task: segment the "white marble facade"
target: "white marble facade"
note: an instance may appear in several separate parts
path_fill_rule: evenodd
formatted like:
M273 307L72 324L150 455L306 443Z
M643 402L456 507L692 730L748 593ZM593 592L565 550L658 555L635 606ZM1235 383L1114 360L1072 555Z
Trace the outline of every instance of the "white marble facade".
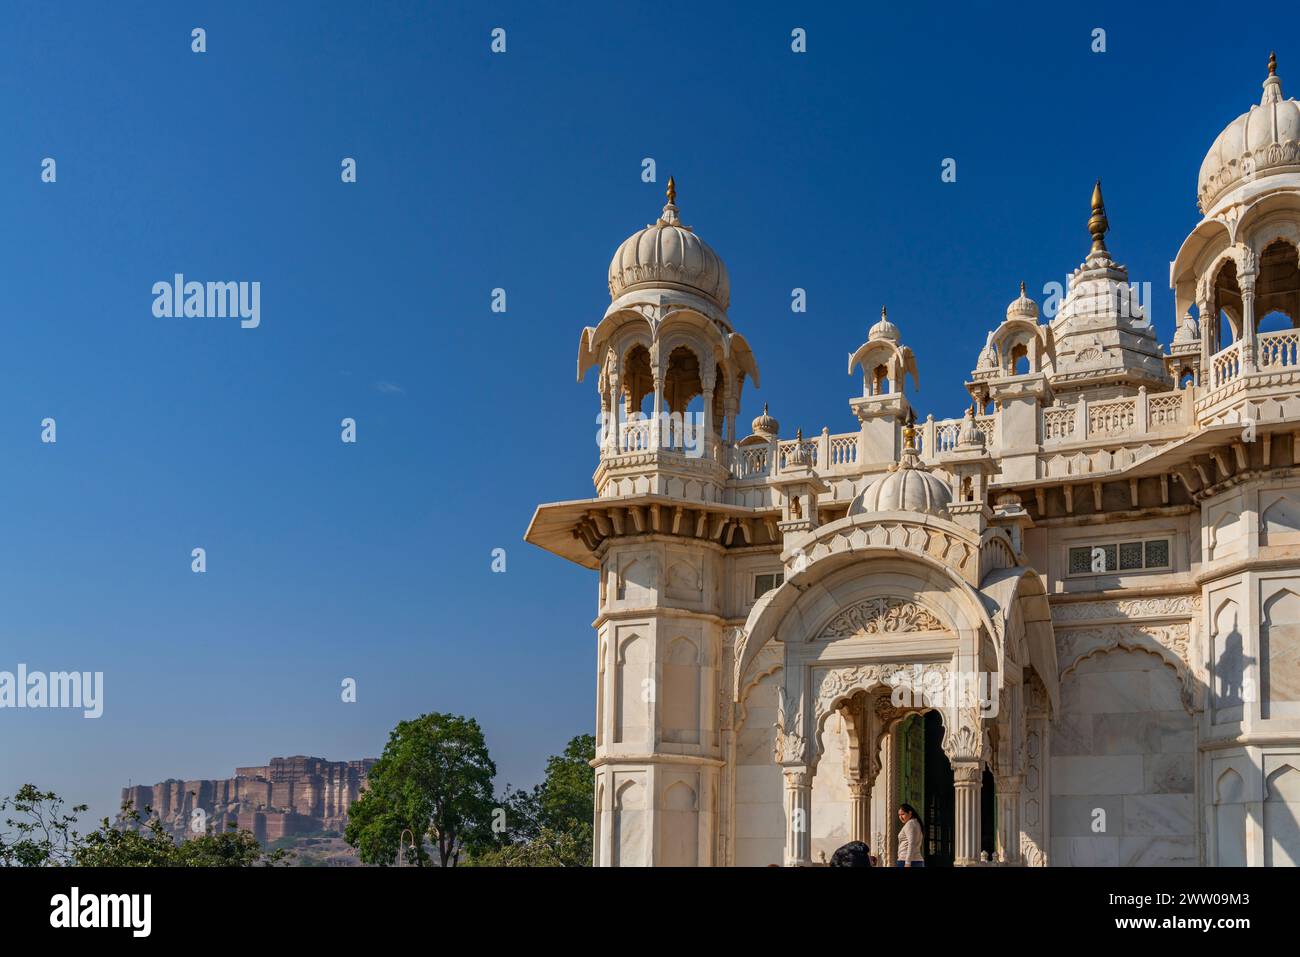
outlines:
M917 420L911 401L919 360L884 310L847 364L862 390L848 401L856 429L785 438L767 409L741 434L742 390L760 379L755 355L730 320L726 264L680 217L672 181L660 219L621 243L609 269L610 307L579 339L578 378L594 369L604 423L593 497L539 507L527 540L599 573L596 655L596 864L614 866L816 865L853 838L891 860L901 795L924 797L939 848L953 864L1292 866L1300 855L1300 105L1286 99L1272 59L1261 99L1216 139L1199 172L1202 215L1170 265L1176 328L1166 347L1107 245L1108 222L1099 183L1092 193L1091 245L1052 316L1021 289L981 346L972 342L971 407L959 418Z

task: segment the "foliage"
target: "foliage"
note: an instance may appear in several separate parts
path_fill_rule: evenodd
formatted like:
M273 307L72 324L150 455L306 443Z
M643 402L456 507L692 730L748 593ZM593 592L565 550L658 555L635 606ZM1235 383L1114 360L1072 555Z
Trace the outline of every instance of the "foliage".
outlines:
M146 808L143 815L127 801L115 825L104 817L98 829L82 837L72 828L87 805L74 806L69 814L62 811L63 800L53 792L42 792L34 785L26 784L11 798L0 799L0 811L11 808L23 817L5 819L4 825L14 831L0 833L0 865L16 866L157 867L243 867L279 864L288 857L284 850L265 852L251 831L230 829L216 834L210 826L205 834L177 842L166 830L161 820Z
M363 863L387 865L397 862L399 848L405 863L428 867L432 860L425 846L427 838L437 850L441 866L456 866L463 852L491 845L490 823L493 811L492 780L496 772L478 723L472 718L434 712L397 724L381 756L369 772L366 791L350 806L345 840L358 850Z
M63 801L52 791L42 792L33 784L24 784L13 797L0 798L0 814L11 810L22 816L4 818L5 831L0 832L0 865L32 867L43 866L63 866L71 863L79 839L73 828L79 814L87 811L88 805L78 805L71 808L71 813L63 813Z
M496 839L492 847L479 849L472 860L478 866L590 866L593 854L594 770L590 764L595 752L593 735L580 735L570 741L561 755L553 755L548 759L544 781L529 791L507 789L502 803L505 810L505 829Z

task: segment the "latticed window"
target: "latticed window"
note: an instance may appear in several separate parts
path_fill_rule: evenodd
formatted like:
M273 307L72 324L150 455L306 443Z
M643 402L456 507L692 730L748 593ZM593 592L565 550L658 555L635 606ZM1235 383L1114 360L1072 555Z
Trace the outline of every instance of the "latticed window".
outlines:
M1166 539L1094 544L1070 547L1068 551L1068 575L1077 575L1112 573L1118 571L1137 571L1169 568L1170 564L1170 541Z

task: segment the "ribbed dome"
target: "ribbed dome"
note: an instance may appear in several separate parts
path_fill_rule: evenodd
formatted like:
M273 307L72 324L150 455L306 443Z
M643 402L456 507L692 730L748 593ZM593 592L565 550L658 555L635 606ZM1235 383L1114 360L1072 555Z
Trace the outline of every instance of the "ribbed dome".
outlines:
M753 434L772 436L779 434L779 422L770 416L767 403L765 403L761 414L753 420L751 425Z
M1038 306L1032 299L1027 296L1025 283L1022 281L1020 285L1020 296L1008 305L1006 312L1006 319L1025 319L1036 322L1039 314Z
M689 227L681 224L675 200L675 183L670 177L667 202L658 221L635 233L621 244L611 260L608 277L611 299L616 299L625 292L640 287L660 287L683 288L703 295L725 310L729 307L730 286L728 273L720 257Z
M921 461L912 443L914 431L910 425L904 431L906 444L899 461L888 473L873 482L850 503L848 516L886 511L912 511L947 518L952 495L948 484L930 472Z
M868 335L868 341L880 339L885 339L896 342L900 340L900 332L897 326L887 318L886 308L882 305L881 317L870 329Z
M1293 99L1283 99L1280 77L1276 76L1276 60L1271 55L1261 103L1231 122L1217 138L1203 161L1198 180L1198 196L1202 213L1208 213L1217 200L1234 187L1264 175L1290 170L1300 170L1300 103Z

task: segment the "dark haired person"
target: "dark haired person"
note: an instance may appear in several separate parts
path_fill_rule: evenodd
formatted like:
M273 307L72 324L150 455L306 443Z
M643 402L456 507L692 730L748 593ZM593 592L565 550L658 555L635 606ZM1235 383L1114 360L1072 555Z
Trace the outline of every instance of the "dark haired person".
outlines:
M870 867L875 865L875 859L870 854L867 845L860 841L854 841L846 844L837 849L832 856L829 863L830 867Z
M915 810L910 804L904 803L899 807L898 814L902 827L899 833L897 867L924 867L924 830Z

